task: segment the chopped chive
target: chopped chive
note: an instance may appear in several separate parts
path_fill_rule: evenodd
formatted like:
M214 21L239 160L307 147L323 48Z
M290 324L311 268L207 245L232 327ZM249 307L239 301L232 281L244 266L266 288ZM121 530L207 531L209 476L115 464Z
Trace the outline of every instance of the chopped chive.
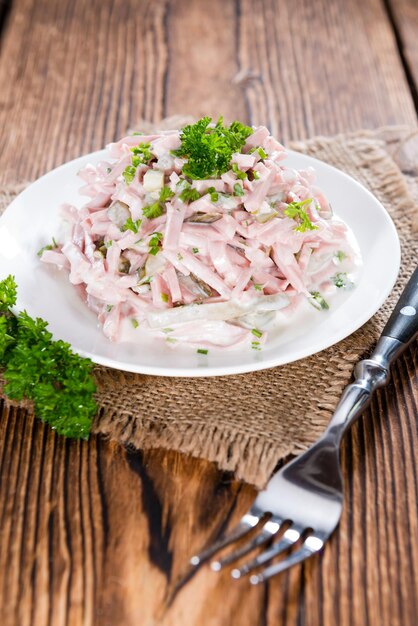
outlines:
M161 293L161 298L163 302L167 303L169 301L169 297L168 294L164 293Z
M257 329L253 328L251 331L253 335L254 335L259 338L261 338L263 334L262 332Z
M138 322L135 318L131 318L131 322L133 327L136 328L140 325L139 324Z
M208 350L207 349L203 349L199 348L198 350L197 348L197 353L200 354L206 355L208 354Z

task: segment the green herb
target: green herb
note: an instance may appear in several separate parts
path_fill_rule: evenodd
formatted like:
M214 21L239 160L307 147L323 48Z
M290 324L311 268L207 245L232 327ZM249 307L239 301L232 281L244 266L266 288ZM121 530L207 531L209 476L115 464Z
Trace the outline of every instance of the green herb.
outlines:
M202 179L218 177L229 169L232 154L241 150L248 136L253 132L251 128L235 121L228 127L224 126L221 116L214 127L209 127L212 120L208 117L204 117L194 124L184 127L181 134L181 147L173 153L188 160L183 167L183 173L193 179Z
M312 291L314 292L310 292L311 296L309 300L312 305L316 308L318 309L327 310L329 309L329 305L323 297L318 291Z
M163 302L167 303L169 301L169 297L168 294L164 293L161 293L161 298Z
M130 134L133 136L139 136L145 134L142 132L135 131Z
M163 214L164 210L160 203L161 202L156 202L152 204L147 206L142 209L143 213L144 216L149 219L153 219L159 217Z
M110 240L108 241L104 244L107 249L111 247L113 243L113 242L114 241Z
M335 256L340 263L346 258L346 254L342 251L337 251L335 255Z
M198 254L199 253L199 249L197 247L193 247L192 250L194 254Z
M124 170L122 174L123 177L127 185L131 183L134 179L136 173L136 169L137 168L132 165L128 165Z
M136 234L137 234L141 225L142 221L143 220L139 219L135 221L133 221L131 217L127 219L121 230L124 231L130 230Z
M162 188L159 198L160 202L165 202L170 199L175 195L174 192L172 192L170 188L165 186L165 187Z
M52 244L49 244L41 248L37 253L38 256L41 257L44 251L47 250L52 250L58 248L58 245L54 238L52 238Z
M254 335L259 338L261 338L263 334L262 332L257 329L253 328L251 331L253 335Z
M175 343L178 341L174 338L170 337L166 337L165 341L168 343Z
M112 308L113 310L113 305L106 305L106 310L107 312L111 312Z
M195 189L191 188L186 188L179 194L179 199L186 203L187 202L191 202L197 200L201 197L199 192Z
M177 259L180 261L182 261L184 257L180 254L182 253L177 253Z
M344 272L340 272L331 278L331 279L334 284L337 288L342 288L349 289L353 287L354 283L348 279L347 275L348 274Z
M262 349L258 346L260 346L260 342L256 341L252 341L251 343L252 349L256 350L260 350Z
M258 153L261 159L266 159L268 156L268 154L266 153L262 147L258 147L257 150Z
M173 332L174 329L172 328L164 328L163 327L162 332L167 333Z
M92 375L93 365L90 360L82 358L72 352L69 344L62 341L53 341L52 335L47 329L47 323L39 318L33 319L24 311L15 316L10 309L15 305L17 288L13 277L9 276L0 283L0 365L5 368L4 375L5 380L4 393L11 399L20 400L26 398L33 401L36 415L60 434L69 437L88 439L92 421L97 409L93 394L96 388Z
M161 247L162 235L162 233L158 232L154 232L156 233L153 233L149 241L149 247L150 245L149 253L155 256L159 251Z
M248 173L248 178L250 181L254 180L258 180L260 177L259 173L257 171L253 170L249 170Z
M237 183L235 184L234 185L234 195L237 196L242 196L244 195L244 191L242 186L238 183Z
M216 187L211 187L207 190L210 195L211 200L214 204L215 203L218 201L219 197L219 195L215 188Z
M299 221L299 225L293 230L300 232L305 232L308 230L316 230L318 227L312 224L308 215L304 207L312 202L312 198L307 199L299 202L290 202L284 212L285 215L291 218Z
M253 286L255 290L260 291L262 291L264 287L263 288L263 284L260 284L253 282Z
M152 277L146 277L140 281L140 283L141 285L150 284L152 280Z
M109 174L112 170L112 168L111 167L107 167L106 170L107 173Z
M138 321L134 318L131 318L131 322L133 327L136 329L139 325Z
M131 148L132 153L137 157L136 162L138 166L141 163L146 164L155 157L150 150L150 143L140 143L139 145ZM139 163L138 161L139 158Z
M206 355L208 354L208 350L206 349L199 349L201 348L197 349L197 353L200 354Z
M247 178L247 173L239 169L236 163L233 163L232 166L232 170L238 179L239 179L243 180Z

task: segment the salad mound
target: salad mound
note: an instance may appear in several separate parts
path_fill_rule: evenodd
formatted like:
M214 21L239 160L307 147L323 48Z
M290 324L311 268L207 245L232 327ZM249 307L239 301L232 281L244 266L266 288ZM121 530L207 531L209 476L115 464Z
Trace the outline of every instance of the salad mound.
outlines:
M108 146L109 160L83 169L78 173L84 184L79 191L90 200L80 208L66 204L60 209L69 229L62 243L53 242L40 251L41 260L65 269L89 308L95 312L106 336L113 341L127 340L133 331L161 338L174 346L178 342L201 346L229 347L241 344L257 350L266 340L269 328L307 302L319 309L329 309L328 296L337 290L351 287L356 258L346 225L334 217L329 203L315 183L314 169L296 170L285 166L286 150L264 127L251 128L236 121L226 127L221 117L215 125L206 117L182 129L145 135L136 133Z

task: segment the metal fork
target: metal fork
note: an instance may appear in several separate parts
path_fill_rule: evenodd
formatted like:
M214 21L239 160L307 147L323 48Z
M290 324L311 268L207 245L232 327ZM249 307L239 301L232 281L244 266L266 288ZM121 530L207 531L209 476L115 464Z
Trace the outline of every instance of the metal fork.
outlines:
M265 490L259 493L253 505L231 532L191 559L191 565L196 566L214 556L216 552L232 543L245 538L246 542L227 556L212 562L211 569L218 571L262 546L262 552L231 571L232 578L238 579L245 575L252 573L249 580L253 584L260 583L319 552L339 523L343 501L343 485L340 467L339 450L341 439L346 431L367 406L375 389L387 384L390 365L418 333L418 266L404 290L370 358L360 361L355 368L355 381L345 389L335 412L322 436L311 448L285 466L272 477ZM259 568L280 555L284 558L260 570Z

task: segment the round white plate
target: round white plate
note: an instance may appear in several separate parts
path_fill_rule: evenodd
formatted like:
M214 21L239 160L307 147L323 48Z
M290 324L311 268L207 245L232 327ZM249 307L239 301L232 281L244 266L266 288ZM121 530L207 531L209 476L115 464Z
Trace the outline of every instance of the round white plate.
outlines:
M196 347L171 347L160 340L153 340L144 345L123 343L115 344L106 339L98 326L96 317L79 299L65 272L41 263L36 252L58 233L60 225L59 204L67 202L80 206L86 200L77 192L82 183L75 174L88 163L95 164L106 158L106 151L99 151L66 163L37 180L18 196L8 208L0 220L0 279L11 273L17 278L18 290L17 310L26 309L31 316L38 316L49 322L49 327L55 338L69 342L75 351L99 364L134 372L168 376L212 376L247 372L284 364L306 357L330 346L346 337L366 322L379 308L392 289L398 273L400 260L400 247L396 230L386 210L371 193L350 177L333 167L315 159L295 152L290 152L283 164L296 168L314 167L317 173L317 180L336 212L352 229L360 248L363 264L356 287L343 298L335 300L328 312L312 310L306 322L306 315L302 324L296 321L276 340L271 341L260 351L249 350L247 346L238 349L222 351L211 349L208 355L197 354Z

